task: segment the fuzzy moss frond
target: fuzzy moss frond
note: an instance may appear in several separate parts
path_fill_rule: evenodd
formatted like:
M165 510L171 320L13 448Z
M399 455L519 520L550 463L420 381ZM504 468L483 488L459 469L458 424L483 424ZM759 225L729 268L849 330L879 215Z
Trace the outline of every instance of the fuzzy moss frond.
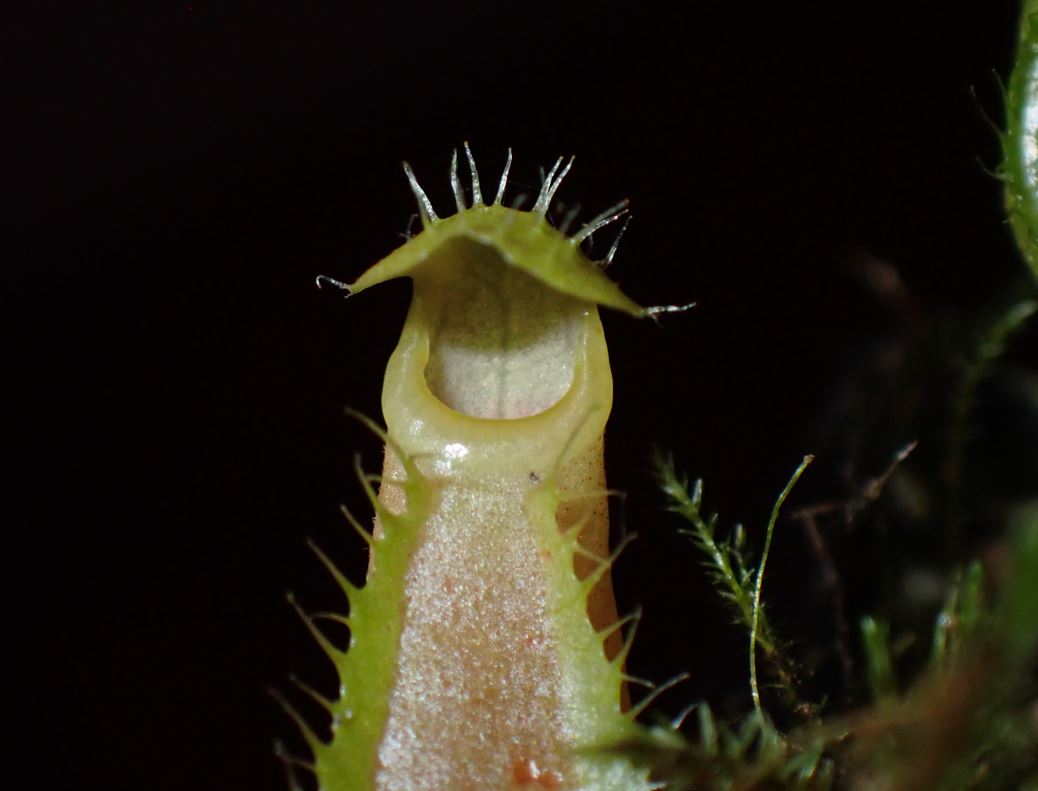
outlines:
M963 473L967 446L976 433L973 423L980 387L993 373L999 360L1003 357L1013 337L1023 329L1038 310L1038 300L1030 297L1024 299L1014 298L998 306L979 321L971 334L968 347L964 349L956 371L957 381L952 400L948 426L946 474L950 480L957 481Z
M745 530L737 524L726 540L719 540L715 534L719 515L702 516L703 483L698 479L690 488L687 478L677 472L672 457L657 452L655 463L658 481L668 499L668 509L682 516L692 527L680 531L707 555L705 562L718 594L727 604L737 621L748 633L750 645L750 687L755 706L760 711L760 700L756 671L756 648L760 648L768 660L779 692L785 704L792 710L811 713L814 707L799 699L796 667L768 620L761 594L763 574L778 513L786 498L812 459L806 456L774 503L767 527L765 544L758 567L753 570L750 558L745 549Z
M761 595L765 565L769 554L775 526L779 512L789 494L809 464L814 460L810 455L804 458L776 500L770 515L766 531L765 542L759 566L754 578L753 604L751 621L749 654L750 658L750 683L755 708L758 714L762 715L756 668L756 646L760 635L762 612Z
M1038 778L1038 733L1034 720L1038 680L1034 677L1038 648L1034 603L1038 598L1038 506L1021 508L1010 538L1012 569L994 606L985 607L981 594L983 579L979 564L972 564L955 579L937 621L935 659L929 671L900 693L887 622L874 617L862 620L866 672L876 702L852 712L814 720L789 732L777 729L767 712L754 710L732 723L717 720L706 702L691 706L672 723L646 728L606 749L648 769L652 778L671 791L731 791L735 789L793 789L825 791L834 787L853 789L938 789L942 791L1002 791L1009 788L1033 789ZM694 712L699 723L691 735L681 732L684 721Z
M644 766L670 791L691 791L695 790L728 791L757 788L826 791L832 787L834 778L834 763L826 754L827 738L820 733L789 736L781 734L765 716L755 711L733 726L717 720L708 704L700 703L694 706L698 721L698 738L687 737L673 724L658 725L641 731L631 739L609 748Z

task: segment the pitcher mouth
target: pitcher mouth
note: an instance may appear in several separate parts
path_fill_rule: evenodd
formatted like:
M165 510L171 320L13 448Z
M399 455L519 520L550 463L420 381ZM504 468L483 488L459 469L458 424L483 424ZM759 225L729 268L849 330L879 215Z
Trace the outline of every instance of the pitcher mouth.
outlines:
M585 304L508 265L494 247L462 237L446 241L414 272L415 292L429 338L429 356L423 373L430 392L450 409L471 417L499 420L519 419L544 412L560 401L572 386Z
M397 432L407 452L426 454L436 447L471 443L487 450L481 457L490 468L503 469L508 457L520 449L540 457L534 446L554 447L546 438L561 433L575 441L578 434L602 431L611 404L612 386L605 342L596 307L607 306L641 317L652 314L629 299L580 249L578 240L551 227L540 212L526 212L495 205L476 205L448 218L427 220L422 231L346 287L354 294L393 277L411 277L414 283L413 298L401 339L387 368L382 403L387 426ZM544 459L545 464L557 464L559 459Z
M428 320L426 292L416 281L415 295L400 341L386 369L382 403L385 422L405 451L421 457L449 452L453 458L439 458L450 468L459 463L499 472L512 467L518 457L528 460L538 474L559 464L559 448L602 433L612 402L612 380L601 322L596 307L576 300L566 305L565 314L545 330L548 346L564 348L564 358L541 361L542 348L521 352L536 359L536 363L504 369L504 391L499 378L471 384L489 368L493 371L504 364L496 353L486 357L454 342L458 336L446 333L448 342Z

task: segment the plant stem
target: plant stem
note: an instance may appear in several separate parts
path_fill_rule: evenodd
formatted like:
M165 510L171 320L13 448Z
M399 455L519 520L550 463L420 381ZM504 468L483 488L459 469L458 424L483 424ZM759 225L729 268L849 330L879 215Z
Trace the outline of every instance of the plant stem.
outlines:
M754 589L749 648L751 692L756 713L763 717L757 680L756 661L756 649L761 609L761 594L764 570L770 549L774 529L780 509L788 495L806 469L815 458L810 455L806 455L775 502L769 520L766 533L765 543L756 577Z

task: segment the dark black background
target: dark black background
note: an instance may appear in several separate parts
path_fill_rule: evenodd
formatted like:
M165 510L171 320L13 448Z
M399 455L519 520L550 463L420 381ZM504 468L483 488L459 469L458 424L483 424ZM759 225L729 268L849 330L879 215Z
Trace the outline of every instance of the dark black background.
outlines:
M659 680L687 668L693 679L669 703L745 695L745 647L702 579L698 556L674 533L646 465L653 442L674 449L683 467L706 478L709 503L757 537L775 494L811 444L834 381L889 317L851 271L863 254L893 262L928 310L968 314L1021 269L1001 213L997 139L982 115L1002 112L995 73L1007 73L1015 37L1015 3L834 3L808 10L791 3L577 4L387 5L150 1L143 3L35 3L0 21L7 99L4 126L4 304L14 400L6 421L17 472L5 481L10 503L5 559L17 593L9 599L17 717L36 788L282 789L271 740L298 741L263 688L286 688L290 670L328 689L331 675L283 598L289 588L309 607L342 606L303 538L312 537L358 579L365 555L337 512L340 501L365 511L350 469L355 448L376 468L380 444L342 414L344 404L377 416L382 371L407 309L408 285L393 284L348 301L313 286L317 272L350 279L398 244L414 207L398 163L408 158L439 208L451 205L446 169L451 148L470 140L491 191L509 145L515 150L514 185L537 189L538 168L564 153L578 157L559 198L584 205L584 219L626 195L635 215L612 273L643 304L698 301L695 311L654 324L606 316L617 389L608 449L611 484L628 492L617 521L641 536L616 568L621 608L646 608L630 671ZM771 569L773 584L817 573L809 557L787 550ZM795 634L799 605L779 600Z

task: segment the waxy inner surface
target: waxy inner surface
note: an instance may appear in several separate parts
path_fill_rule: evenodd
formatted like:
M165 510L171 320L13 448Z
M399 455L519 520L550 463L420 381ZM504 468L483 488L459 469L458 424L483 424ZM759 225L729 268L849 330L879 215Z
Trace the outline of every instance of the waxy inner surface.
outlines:
M416 272L416 293L435 295L422 303L430 328L430 358L424 373L431 392L449 407L469 416L499 419L519 418L538 413L555 404L569 389L573 376L574 350L580 328L579 319L587 305L546 286L525 273L508 265L490 248L467 239L456 239L446 244Z

